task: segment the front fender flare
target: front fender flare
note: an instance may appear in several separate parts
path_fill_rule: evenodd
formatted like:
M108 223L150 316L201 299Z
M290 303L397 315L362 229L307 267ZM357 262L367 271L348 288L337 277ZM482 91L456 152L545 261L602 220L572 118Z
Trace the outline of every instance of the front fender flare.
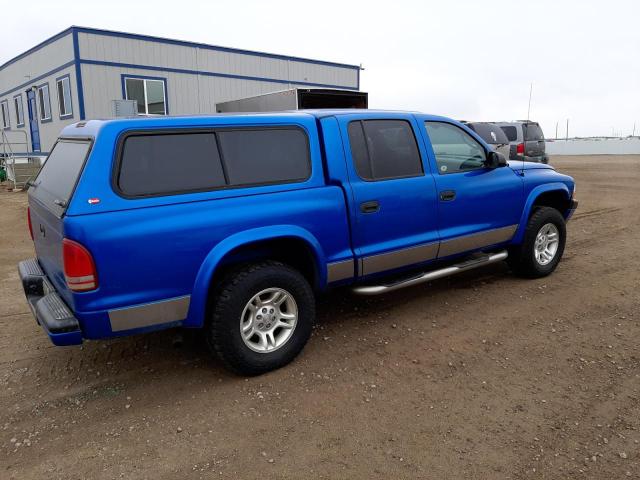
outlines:
M513 244L520 244L523 240L529 218L534 204L536 200L541 194L553 191L562 191L567 196L567 200L571 196L567 185L561 182L553 182L535 187L529 194L524 207L517 231L516 232L510 243Z
M322 288L327 282L327 267L326 258L321 245L315 237L307 230L294 225L276 225L274 226L262 227L243 231L230 236L219 243L207 254L197 274L192 293L187 318L183 323L184 327L198 328L204 325L205 315L211 281L218 265L227 254L236 248L252 243L265 240L272 240L280 238L294 238L302 240L308 245L314 257L319 286Z

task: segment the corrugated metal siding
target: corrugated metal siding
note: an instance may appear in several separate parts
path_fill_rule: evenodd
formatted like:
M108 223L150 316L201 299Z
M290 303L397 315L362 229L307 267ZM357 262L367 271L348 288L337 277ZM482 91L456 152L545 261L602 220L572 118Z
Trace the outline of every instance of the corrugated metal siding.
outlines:
M165 78L167 83L167 92L170 114L175 115L210 113L215 113L215 103L291 88L294 84L274 84L270 82L224 78L160 71L153 71L151 76ZM112 100L123 98L121 75L134 75L149 76L150 72L140 69L85 64L81 66L83 81L85 86L84 93L86 118L107 118L112 116Z
M61 129L66 125L79 119L78 110L78 101L74 65L59 69L63 65L73 62L73 41L70 33L9 64L0 71L0 101L8 100L10 115L11 131L26 131L30 149L31 143L26 92L32 86L39 86L48 82L50 94L52 120L42 123L38 118L42 151L47 151L51 148ZM57 101L56 78L70 74L70 83L72 94L73 118L60 121ZM18 129L13 97L18 94L22 94L23 111L25 126ZM59 70L41 79L37 78L54 70ZM17 134L11 136L17 139Z
M49 86L51 109L51 121L42 122L39 118L40 112L40 107L38 102L38 119L41 147L41 151L48 152L64 127L69 124L79 121L78 94L75 73L75 67L72 65L64 69L48 76L34 83L39 86L47 82ZM28 87L24 87L17 91L13 92L9 95L0 98L0 100L8 99L12 131L20 130L26 131L29 143L29 149L31 149L31 139L30 134L26 91ZM72 104L73 116L62 120L59 118L58 95L56 85L56 79L69 74L72 99ZM17 120L13 100L13 96L19 93L22 93L23 111L25 122L25 127L17 128Z
M132 39L91 34L87 33L79 33L78 36L81 58L85 59L119 63L177 68L193 70L197 70L196 50L192 48Z
M0 94L13 93L8 91L29 82L28 76L34 79L41 75L45 74L69 62L73 61L73 46L72 35L69 34L22 58L8 65L0 71ZM22 90L26 89L26 87L19 89Z
M321 64L305 61L266 57L258 54L249 54L162 43L153 41L93 34L81 32L79 35L80 57L85 60L142 66L159 67L237 76L254 77L258 79L271 79L283 82L303 82L321 85L341 86L347 88L358 88L358 71L353 68ZM274 86L271 91L282 89L285 84L273 82Z
M198 95L198 79L196 75L178 74L170 72L155 71L151 74L146 70L95 65L82 65L82 74L84 87L85 111L87 118L107 118L112 117L112 100L123 98L121 75L132 75L161 77L166 79L169 113L173 115L201 113L204 102Z

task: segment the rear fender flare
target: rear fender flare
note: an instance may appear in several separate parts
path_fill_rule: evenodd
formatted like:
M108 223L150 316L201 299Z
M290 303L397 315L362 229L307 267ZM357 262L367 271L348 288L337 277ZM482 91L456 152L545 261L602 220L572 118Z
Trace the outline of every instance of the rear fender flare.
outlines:
M563 182L554 182L535 187L529 194L524 207L517 231L516 232L510 243L513 244L518 244L522 242L527 225L534 203L541 194L553 191L561 191L566 195L567 199L571 196L568 188Z
M197 274L192 293L187 318L183 323L184 327L200 328L204 325L206 309L211 281L218 266L225 256L233 250L244 245L265 240L275 240L279 238L293 238L303 240L310 249L314 257L319 287L323 289L327 282L327 269L326 258L320 243L308 230L292 225L277 225L252 229L237 233L228 237L216 245L206 256Z

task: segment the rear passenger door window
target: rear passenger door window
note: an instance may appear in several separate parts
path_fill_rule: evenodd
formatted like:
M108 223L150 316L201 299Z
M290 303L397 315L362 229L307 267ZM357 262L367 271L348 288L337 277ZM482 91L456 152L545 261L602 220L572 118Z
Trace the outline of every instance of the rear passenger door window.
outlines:
M311 176L310 150L307 135L302 129L295 127L266 127L246 129L220 129L194 132L148 133L134 133L126 136L121 148L120 163L116 178L116 186L123 195L131 197L153 196L231 188L303 181Z
M400 120L368 120L351 122L348 127L349 138L354 165L357 173L364 181L375 181L420 176L424 174L420 155L412 127L408 121Z
M438 170L441 175L444 174L456 173L485 168L486 154L484 147L465 131L454 125L442 122L435 122L427 121L425 125L434 153Z

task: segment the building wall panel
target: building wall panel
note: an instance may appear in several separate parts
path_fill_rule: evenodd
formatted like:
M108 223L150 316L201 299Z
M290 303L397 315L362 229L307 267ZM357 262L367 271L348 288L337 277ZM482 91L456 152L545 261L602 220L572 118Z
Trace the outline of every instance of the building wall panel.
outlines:
M58 68L65 64L73 61L73 42L71 32L38 50L4 67L0 72L0 94L5 94L17 90L18 86L22 91L24 83L29 83L30 79L36 79L40 76Z
M213 112L213 107L209 108L199 96L198 75L185 74L162 71L150 71L142 69L113 67L109 66L83 64L82 69L83 83L92 87L85 89L85 109L87 118L108 118L113 116L112 100L123 99L122 84L122 75L129 75L162 78L166 80L166 92L168 100L168 107L170 115L180 115Z
M207 76L160 71L151 72L141 69L124 69L117 67L84 64L82 68L83 83L93 87L85 90L85 106L87 118L107 118L112 116L112 100L123 98L122 91L121 75L152 76L166 79L169 113L175 115L215 113L215 103L282 90L294 87L294 83L275 84L271 82Z
M37 104L38 123L41 145L41 151L48 152L64 127L80 120L77 85L75 74L75 67L72 65L58 72L47 76L35 83L39 86L45 83L49 85L51 110L51 120L47 121L40 120L40 106ZM27 133L29 151L31 148L31 136L30 132L26 91L28 86L1 97L0 101L8 100L9 105L11 126L7 134L10 142L24 139L23 134L14 133L18 131ZM69 74L72 99L72 108L73 114L71 118L60 119L56 83L56 79ZM18 128L13 99L18 93L22 93L22 98L25 126ZM20 145L13 148L14 152L24 151L24 147Z
M358 71L352 67L318 63L308 61L206 48L198 46L177 45L142 39L117 37L100 34L80 32L79 36L80 54L82 59L94 62L104 62L185 70L196 72L206 72L260 79L265 78L287 82L291 81L329 86L338 86L348 88L358 88Z

